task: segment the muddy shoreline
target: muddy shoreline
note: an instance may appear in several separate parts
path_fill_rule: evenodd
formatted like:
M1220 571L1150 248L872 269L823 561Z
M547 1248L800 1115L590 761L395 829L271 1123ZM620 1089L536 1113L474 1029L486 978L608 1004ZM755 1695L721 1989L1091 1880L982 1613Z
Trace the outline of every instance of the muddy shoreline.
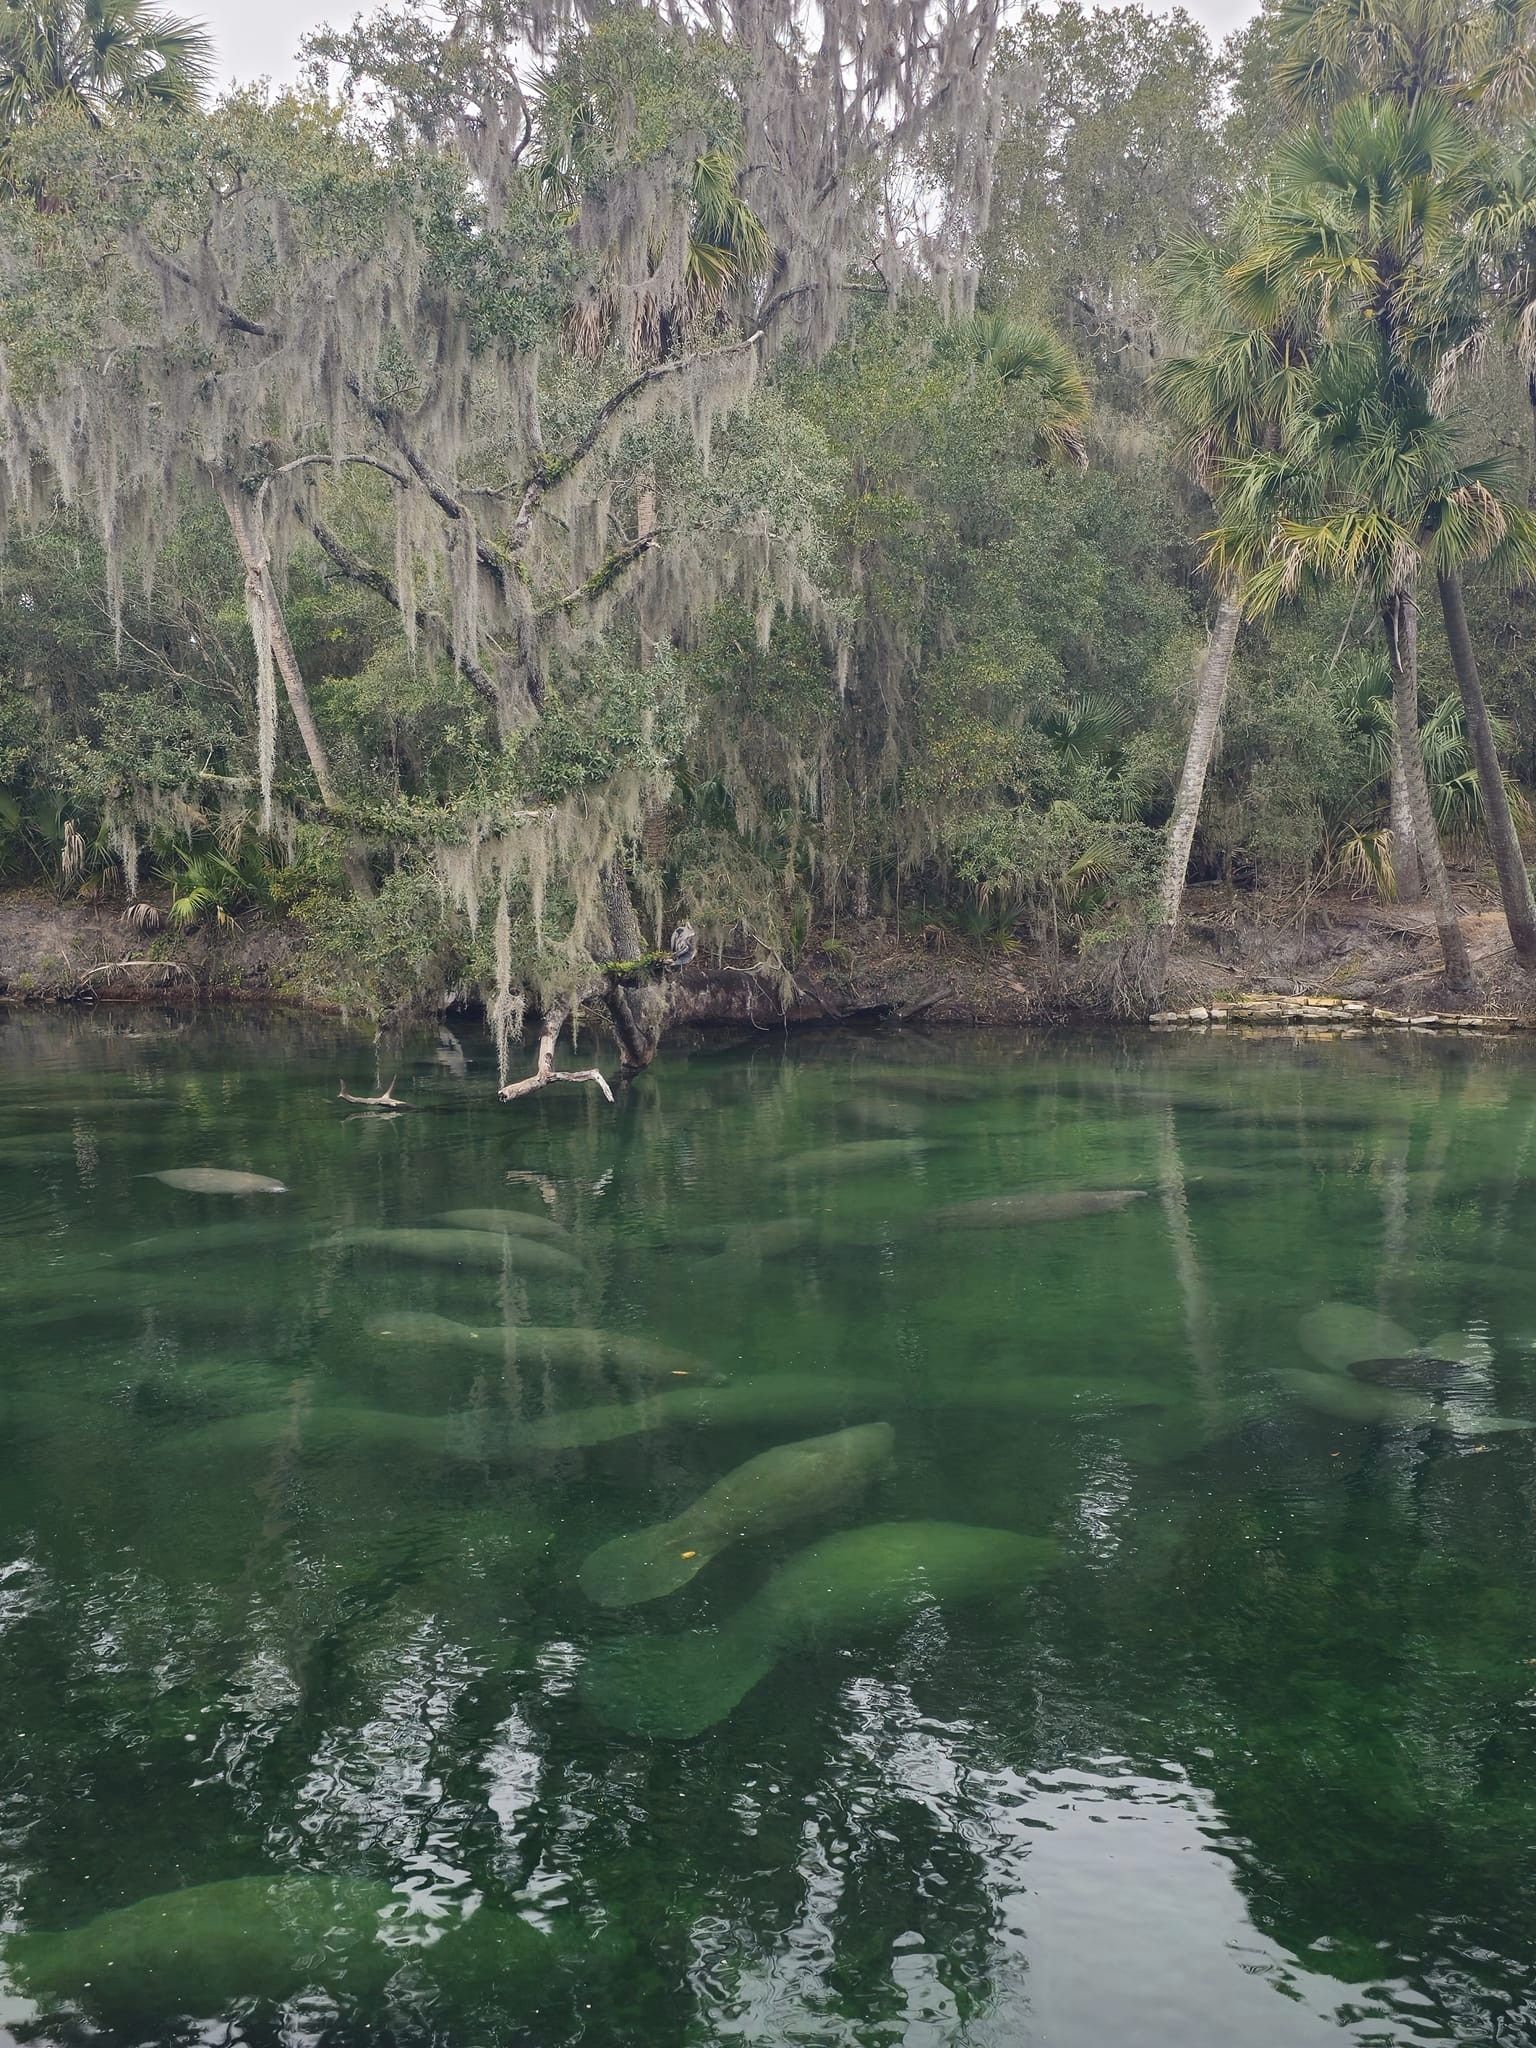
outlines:
M1459 905L1478 985L1470 997L1452 999L1437 976L1434 928L1423 910L1338 895L1298 900L1192 888L1165 995L1156 1007L1138 997L1122 962L1108 952L1061 955L1023 943L979 948L936 927L901 933L881 919L816 935L787 969L746 955L698 960L674 986L674 1026L775 1029L880 1023L968 1026L1151 1022L1161 1029L1239 1030L1269 1025L1351 1031L1378 1028L1536 1028L1536 979L1516 968L1488 880L1466 873L1458 878ZM255 916L235 930L198 930L146 940L124 929L118 909L35 889L0 891L0 1003L249 1006L345 1017L346 1005L317 978L297 925ZM473 990L441 1004L403 1002L391 1022L477 1008Z

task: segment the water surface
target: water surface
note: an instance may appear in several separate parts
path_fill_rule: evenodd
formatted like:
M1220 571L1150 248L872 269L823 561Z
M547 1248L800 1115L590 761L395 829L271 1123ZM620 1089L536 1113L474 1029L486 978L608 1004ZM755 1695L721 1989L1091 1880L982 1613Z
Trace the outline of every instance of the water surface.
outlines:
M428 1035L388 1058L418 1110L386 1119L335 1102L336 1074L371 1080L356 1043L326 1026L129 1014L0 1017L0 2034L31 2042L770 2044L1203 2044L1536 2042L1536 1435L1536 1198L1536 1061L1516 1045L828 1036L672 1054L615 1109L574 1088L498 1108L485 1044ZM199 1194L152 1177L200 1165L275 1177L285 1194ZM814 1485L763 1454L849 1428L862 1433ZM733 1542L729 1487L702 1521L689 1506L751 1463L755 1522Z

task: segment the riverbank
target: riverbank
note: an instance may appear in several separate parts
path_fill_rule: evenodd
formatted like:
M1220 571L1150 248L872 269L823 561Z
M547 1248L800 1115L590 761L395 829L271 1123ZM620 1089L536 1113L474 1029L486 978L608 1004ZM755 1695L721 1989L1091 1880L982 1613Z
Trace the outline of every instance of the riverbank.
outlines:
M1477 978L1473 993L1454 999L1440 979L1434 925L1424 907L1379 903L1344 895L1264 896L1218 888L1192 888L1159 1014L1200 1023L1246 996L1327 997L1365 1006L1348 1021L1357 1029L1390 1018L1478 1016L1536 1025L1536 979L1515 967L1495 894L1479 877L1464 874L1457 894ZM818 935L789 963L744 951L723 961L702 957L675 985L674 1019L681 1024L779 1026L880 1018L964 1025L1012 1025L1147 1017L1153 1007L1139 996L1123 959L1107 949L1070 954L1014 942L978 944L937 923L898 929L890 921L873 920ZM293 922L255 915L235 926L142 936L124 928L117 906L18 888L0 894L0 1000L8 1003L119 1002L266 1004L334 1014L345 1006L307 957L304 931ZM429 1015L435 1005L403 1005Z

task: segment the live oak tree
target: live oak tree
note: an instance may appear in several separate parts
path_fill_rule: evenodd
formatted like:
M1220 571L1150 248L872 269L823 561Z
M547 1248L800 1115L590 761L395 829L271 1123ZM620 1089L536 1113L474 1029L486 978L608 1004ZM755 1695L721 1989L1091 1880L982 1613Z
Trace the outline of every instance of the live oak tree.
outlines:
M389 14L315 48L340 74L342 100L238 97L207 119L85 128L48 114L11 141L17 194L5 217L3 514L12 527L64 500L96 524L109 611L120 621L130 579L149 577L191 490L221 506L239 558L253 650L261 818L273 821L284 701L310 773L288 808L330 823L361 891L391 844L339 777L285 609L285 564L302 543L397 614L407 646L451 670L480 703L500 761L438 816L418 810L409 825L446 893L494 920L497 1030L505 1049L531 992L550 1026L586 999L602 1002L629 1070L653 1057L664 1019L667 947L646 946L630 883L633 850L667 793L671 759L637 732L614 773L544 801L529 786L553 683L600 644L640 670L659 662L727 595L746 602L762 636L786 607L816 612L815 543L802 503L740 460L722 491L710 458L779 349L813 354L836 337L851 288L916 270L961 312L970 298L966 247L985 219L999 90L994 6L776 3L632 11L466 6L437 31ZM527 989L513 978L513 906L526 906L537 941Z

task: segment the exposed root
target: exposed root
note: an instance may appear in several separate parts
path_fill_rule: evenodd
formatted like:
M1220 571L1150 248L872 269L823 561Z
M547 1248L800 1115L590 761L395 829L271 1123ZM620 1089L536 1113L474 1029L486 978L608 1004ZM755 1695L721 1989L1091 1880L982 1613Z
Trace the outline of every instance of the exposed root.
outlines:
M575 1071L556 1071L555 1056L558 1037L570 1015L569 1005L555 1005L544 1019L534 1073L516 1082L502 1086L498 1092L500 1101L506 1102L521 1098L554 1082L594 1083L611 1104L615 1099L607 1080L597 1068Z
M158 971L166 981L173 974L182 974L196 986L196 975L183 963L167 959L159 960L126 958L118 961L99 964L86 970L79 975L72 991L72 1000L94 1002L96 993L91 984L97 975L110 975L129 970Z

